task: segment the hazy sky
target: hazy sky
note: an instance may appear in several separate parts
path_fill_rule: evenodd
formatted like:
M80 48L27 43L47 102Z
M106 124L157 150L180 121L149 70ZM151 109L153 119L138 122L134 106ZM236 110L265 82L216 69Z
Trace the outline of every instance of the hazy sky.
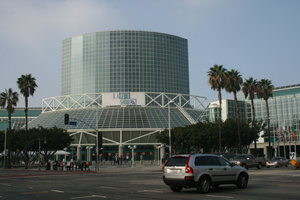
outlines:
M217 100L217 92L211 90L208 84L207 71L215 64L221 64L228 69L234 68L240 71L244 79L252 76L257 79L268 78L276 87L296 84L300 84L299 78L300 72L300 0L294 0L0 0L0 65L1 69L0 92L12 87L15 91L19 91L15 80L23 74L31 73L37 80L38 88L34 96L29 98L29 106L41 106L42 99L47 97L60 96L62 44L62 40L72 36L89 32L112 30L141 30L161 32L177 35L188 39L189 51L190 93L196 95L207 96L209 101ZM20 98L19 106L24 106L24 99ZM231 98L232 95L224 92L224 96Z

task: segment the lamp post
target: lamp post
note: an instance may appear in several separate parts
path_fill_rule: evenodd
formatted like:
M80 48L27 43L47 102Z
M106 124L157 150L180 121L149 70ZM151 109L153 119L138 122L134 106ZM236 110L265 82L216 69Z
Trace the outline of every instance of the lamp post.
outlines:
M168 105L168 122L169 136L169 156L170 158L172 154L171 153L171 123L170 108L170 104L174 102L171 100Z
M38 149L39 153L38 159L39 161L39 168L38 168L40 172L41 169L41 165L40 167L41 161L41 150L40 137L39 137L38 141L38 145L39 151Z
M98 131L98 105L97 103L96 112L96 170L98 173L99 169L99 159L98 161L99 157L99 146L98 142L99 144L99 140L98 136L99 138L98 134L99 136Z
M132 169L134 166L134 149L136 149L136 145L132 145L134 146L128 146L128 148L132 150Z

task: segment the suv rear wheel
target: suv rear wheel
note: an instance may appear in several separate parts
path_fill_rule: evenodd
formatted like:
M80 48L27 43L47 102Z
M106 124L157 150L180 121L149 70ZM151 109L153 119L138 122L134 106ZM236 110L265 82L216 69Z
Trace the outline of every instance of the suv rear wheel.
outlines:
M208 193L210 190L211 185L211 181L210 181L209 177L202 177L199 181L197 187L197 191L203 193Z
M257 169L261 169L262 168L262 164L260 163L258 163Z
M171 190L174 192L180 192L181 191L183 187L179 186L170 186Z
M248 182L248 178L246 174L243 173L239 175L237 182L237 184L236 184L239 189L243 189L247 188Z

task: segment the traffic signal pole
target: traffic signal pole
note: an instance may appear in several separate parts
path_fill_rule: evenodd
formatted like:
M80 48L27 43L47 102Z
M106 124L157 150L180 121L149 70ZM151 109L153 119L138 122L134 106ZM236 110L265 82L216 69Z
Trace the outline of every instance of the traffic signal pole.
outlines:
M95 137L96 135L96 170L98 173L99 169L99 148L103 147L102 146L102 132L99 132L98 129L98 107L97 105L96 116L96 128L94 127L82 120L74 118L70 118L69 115L70 114L65 114L64 117L64 124L67 125L76 125L76 123L71 123L70 120L71 119L79 121L87 125L95 130L96 134ZM98 144L101 143L100 145Z

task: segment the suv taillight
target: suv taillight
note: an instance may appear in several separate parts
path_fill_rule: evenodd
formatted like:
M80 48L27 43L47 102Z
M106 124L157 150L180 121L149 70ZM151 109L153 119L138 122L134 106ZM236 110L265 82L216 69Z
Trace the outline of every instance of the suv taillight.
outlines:
M185 167L185 173L193 173L193 168L188 165L191 155L190 154L186 162Z
M162 168L163 169L163 173L165 173L165 167L168 162L171 158L169 158L164 164Z

